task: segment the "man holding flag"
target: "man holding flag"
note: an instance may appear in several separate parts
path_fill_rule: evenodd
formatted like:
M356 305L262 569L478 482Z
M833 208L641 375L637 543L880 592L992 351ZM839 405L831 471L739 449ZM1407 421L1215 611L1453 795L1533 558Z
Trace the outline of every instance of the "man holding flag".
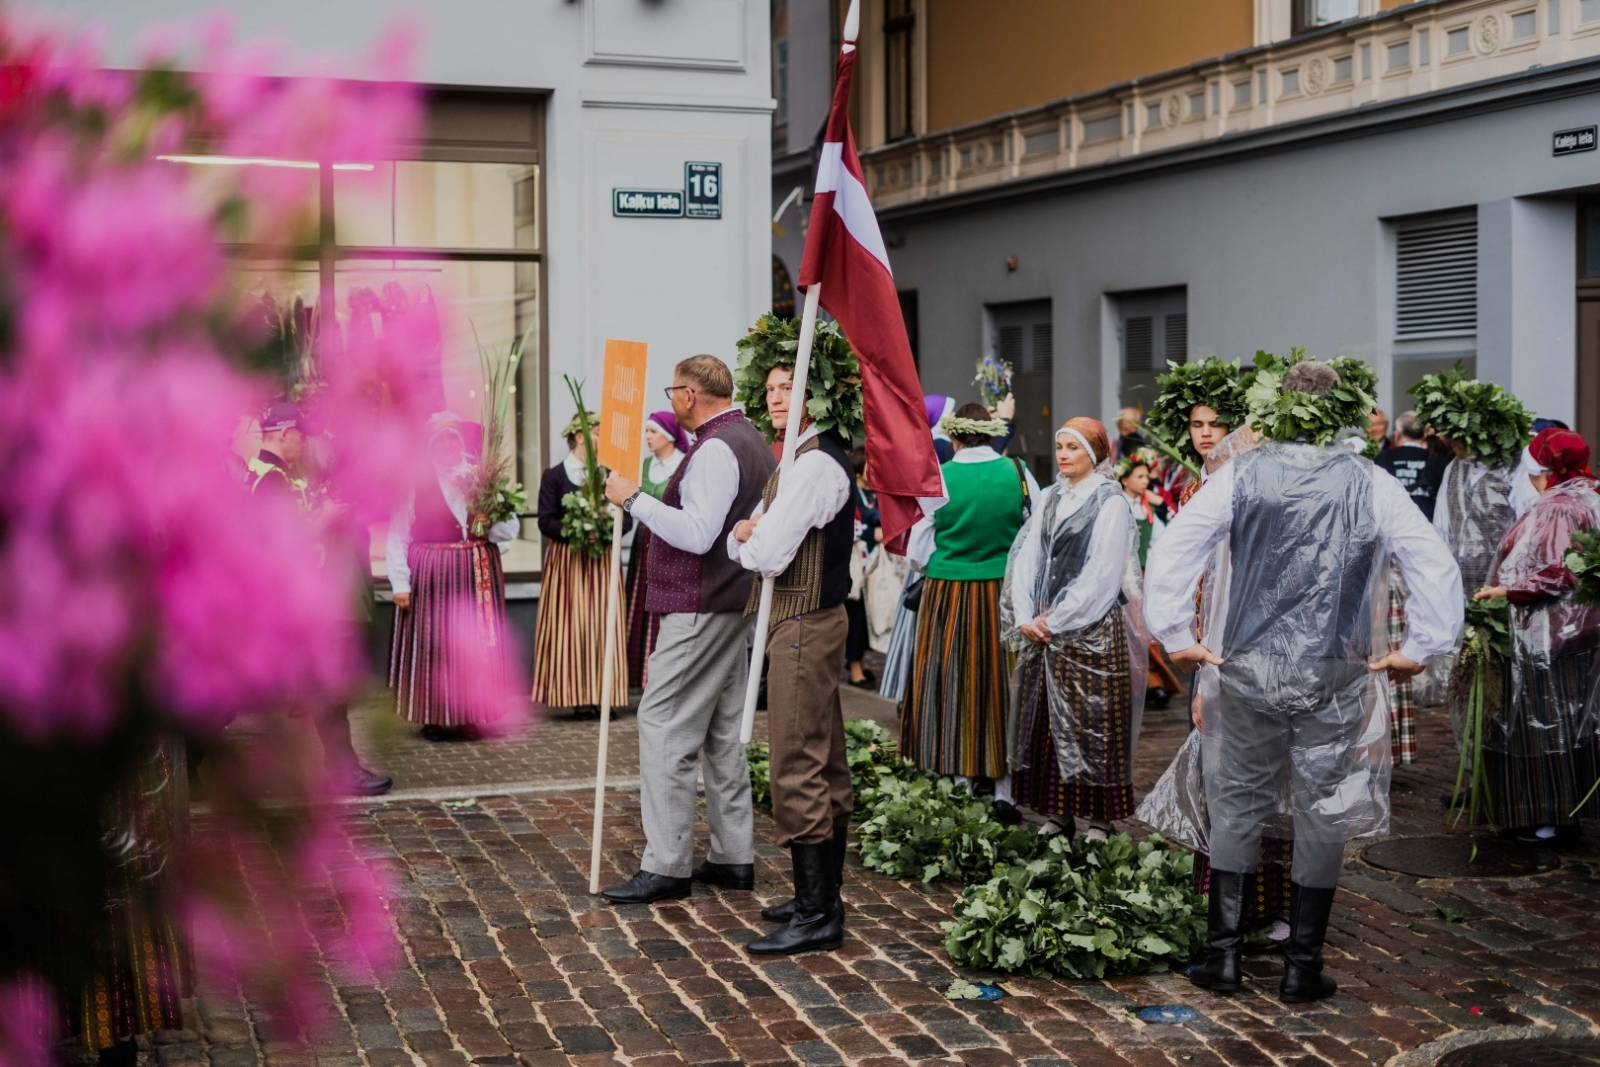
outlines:
M838 947L843 936L842 873L845 839L852 802L838 690L847 623L842 605L849 588L849 557L853 528L848 443L811 425L806 403L820 394L808 381L819 306L833 315L859 358L868 469L879 504L885 545L902 553L912 525L944 502L943 484L927 425L922 393L886 254L848 122L848 104L859 23L859 0L852 1L845 23L834 94L819 166L800 280L806 298L793 369L780 365L768 369L763 396L775 429L784 433L783 459L755 517L737 525L727 539L729 555L764 578L752 593L751 608L759 614L742 737L748 741L762 656L774 652L768 687L773 808L782 843L791 847L795 900L762 913L786 925L747 946L752 953L786 953Z

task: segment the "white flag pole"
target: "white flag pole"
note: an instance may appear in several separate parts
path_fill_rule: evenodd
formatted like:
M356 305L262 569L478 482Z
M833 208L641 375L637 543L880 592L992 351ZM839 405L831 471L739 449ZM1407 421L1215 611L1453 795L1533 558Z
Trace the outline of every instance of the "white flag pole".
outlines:
M600 718L591 851L590 884L590 894L599 893L600 866L609 728L616 642L615 629L619 611L623 514L616 505L609 505L613 524L613 531L607 585L600 706Z
M807 289L798 343L788 418L785 429L782 456L779 466L780 490L782 476L793 464L805 408L806 388L819 303L821 285L817 283ZM770 623L775 578L767 575L762 581L740 736L742 744L749 744L753 734L753 725Z

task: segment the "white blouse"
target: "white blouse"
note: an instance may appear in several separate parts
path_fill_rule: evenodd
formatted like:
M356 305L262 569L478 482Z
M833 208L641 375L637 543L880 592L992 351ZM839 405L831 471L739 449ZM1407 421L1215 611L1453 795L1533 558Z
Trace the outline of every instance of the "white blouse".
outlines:
M1095 520L1088 556L1081 572L1053 604L1034 604L1034 584L1042 556L1038 528L1053 493L1059 496L1055 517L1056 528L1079 511L1099 486L1111 483L1104 476L1092 472L1075 486L1059 480L1043 492L1019 535L1019 545L1009 574L1013 607L1018 624L1045 616L1048 629L1056 635L1078 630L1098 622L1116 603L1122 589L1129 553L1135 545L1132 511L1113 500L1102 506Z

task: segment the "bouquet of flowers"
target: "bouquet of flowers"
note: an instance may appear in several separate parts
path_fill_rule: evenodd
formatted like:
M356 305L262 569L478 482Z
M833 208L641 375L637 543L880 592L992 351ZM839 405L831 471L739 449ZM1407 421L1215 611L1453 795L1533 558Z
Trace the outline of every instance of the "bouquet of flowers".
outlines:
M532 327L506 350L486 348L479 339L474 325L473 330L483 376L482 422L483 428L482 452L465 495L470 502L471 532L474 537L485 537L490 526L525 513L528 506L525 489L514 477L514 459L506 453L507 425L511 410L511 395L517 371L532 332Z
M611 545L613 519L604 494L605 472L596 459L593 428L597 420L587 409L582 398L582 385L564 374L564 379L576 405L575 431L583 435L585 446L585 473L583 481L577 490L563 496L561 534L572 548L587 558L602 559Z
M978 388L983 404L993 411L1005 397L1012 394L1013 367L1010 363L991 356L986 356L976 364L977 373L972 383Z

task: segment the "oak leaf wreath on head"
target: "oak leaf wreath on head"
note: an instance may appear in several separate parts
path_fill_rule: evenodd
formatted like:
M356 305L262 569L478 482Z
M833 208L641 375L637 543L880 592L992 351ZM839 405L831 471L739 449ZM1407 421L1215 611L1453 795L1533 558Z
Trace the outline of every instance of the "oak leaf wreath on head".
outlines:
M806 410L821 432L829 432L851 440L864 436L863 394L858 357L835 322L817 322L807 383ZM747 416L770 442L779 439L767 410L765 393L767 376L774 367L794 367L799 343L800 320L768 314L760 317L752 328L737 343L738 357L734 372L735 398Z

